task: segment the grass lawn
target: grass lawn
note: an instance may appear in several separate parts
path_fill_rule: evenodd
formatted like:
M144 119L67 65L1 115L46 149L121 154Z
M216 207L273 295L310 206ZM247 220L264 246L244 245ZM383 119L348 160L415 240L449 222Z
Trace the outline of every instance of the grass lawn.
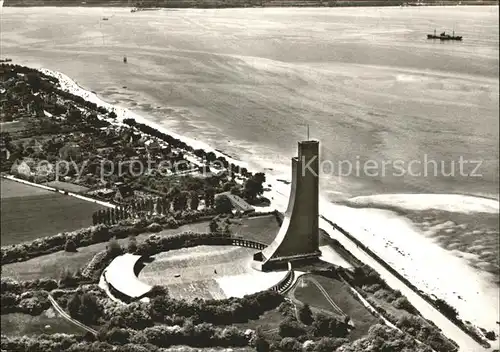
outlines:
M230 229L233 236L240 236L245 239L252 240L268 244L272 243L278 232L280 227L274 215L267 215L251 218L235 219L231 219Z
M1 184L1 242L2 246L10 245L32 240L41 237L53 235L61 232L74 230L92 225L92 213L103 207L97 204L72 197L7 180L2 179Z
M1 178L0 183L1 190L0 194L2 202L7 199L19 197L24 197L42 195L49 195L54 193L48 190L36 187L29 186L18 182L7 179Z
M79 328L65 319L58 316L51 307L50 309L37 316L32 316L28 314L18 313L2 314L1 325L2 335L13 336L29 335L27 336L39 335L43 333L48 334L60 333L75 334L80 335L84 333L81 328ZM44 328L49 324L50 328Z
M378 323L378 319L371 314L364 306L351 295L349 287L341 281L329 278L319 275L307 275L302 278L304 285L298 283L295 287L293 293L294 297L304 303L308 303L311 307L323 310L327 310L337 315L338 313L327 300L321 292L309 279L314 279L322 286L335 303L345 313L350 317L356 328L350 332L349 339L354 340L367 334L369 328L374 324Z
M83 267L94 255L100 251L105 250L108 242L103 242L84 247L78 248L78 252L72 253L61 251L34 258L27 261L2 265L2 277L11 277L20 280L32 280L44 278L51 278L58 279L62 271L66 269L73 271ZM204 232L208 227L208 222L202 222L183 226L177 229L164 230L156 235L171 236L185 231ZM136 236L138 242L143 241L151 235L149 232ZM127 246L129 239L119 239L118 242L123 246Z
M7 132L11 133L24 130L25 128L25 123L22 121L13 121L9 122L1 122L0 125L0 132Z

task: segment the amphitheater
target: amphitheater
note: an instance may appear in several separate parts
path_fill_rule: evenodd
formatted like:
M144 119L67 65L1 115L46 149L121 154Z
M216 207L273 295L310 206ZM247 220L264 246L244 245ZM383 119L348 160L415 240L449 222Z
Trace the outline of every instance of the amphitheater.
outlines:
M163 252L147 258L131 254L124 254L114 259L104 272L103 277L112 295L125 302L145 297L154 285L160 285L168 288L170 296L181 299L192 300L199 298L206 299L222 299L232 297L239 297L268 289L272 289L280 292L291 286L294 280L293 270L281 270L269 272L264 272L253 269L251 265L253 259L253 255L266 246L257 242L238 239L234 239L232 245L202 245Z

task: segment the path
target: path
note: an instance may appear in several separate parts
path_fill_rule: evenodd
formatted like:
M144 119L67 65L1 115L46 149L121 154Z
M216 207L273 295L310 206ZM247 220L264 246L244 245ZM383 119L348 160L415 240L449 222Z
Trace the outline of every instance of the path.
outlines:
M96 336L97 336L98 332L98 331L95 330L72 318L63 310L61 306L57 303L53 297L52 297L49 293L48 298L51 303L53 307L61 316L75 325L88 332Z

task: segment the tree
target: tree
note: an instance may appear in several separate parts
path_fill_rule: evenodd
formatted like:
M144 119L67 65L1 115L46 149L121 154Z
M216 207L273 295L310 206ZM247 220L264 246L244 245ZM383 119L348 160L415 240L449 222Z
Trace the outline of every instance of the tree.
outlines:
M66 268L62 271L60 276L59 285L61 287L74 285L76 281L74 276L70 270Z
M302 346L300 342L293 338L289 337L286 337L281 340L279 347L281 351L292 352L301 352L302 350Z
M256 173L253 177L253 179L257 182L261 184L264 184L266 182L266 178L264 173L260 172L258 173Z
M98 303L95 297L88 293L79 293L77 292L70 298L67 304L67 308L69 313L71 317L81 321L87 324L92 324L96 323L99 318L102 314L102 310Z
M299 317L299 319L302 323L306 325L310 325L314 320L312 312L310 308L309 304L306 303L300 308L298 313Z
M219 195L215 200L215 208L217 212L218 213L222 214L227 213L231 213L232 207L233 207L231 202L227 196L225 195Z
M77 247L75 243L72 239L68 239L65 244L64 250L67 252L77 252Z
M205 195L204 200L205 198L205 204L206 208L209 208L213 206L214 205L215 195L215 190L211 187L205 191Z
M67 309L71 317L75 318L76 319L79 317L80 301L78 294L74 294L68 301L67 305Z
M167 287L158 285L154 285L148 293L148 295L150 298L161 297L169 297L169 292Z
M129 118L127 118L123 120L124 123L129 125L130 126L135 127L137 125L137 121L136 123L135 119ZM97 110L101 113L106 113L106 109L101 107L99 107L103 109L101 111Z
M197 210L199 206L199 198L197 193L196 192L192 192L190 198L190 208L193 210Z
M136 253L137 251L138 246L137 245L137 241L135 237L136 236L129 236L129 239L127 248L127 252L130 253Z
M496 339L496 335L494 331L492 330L491 331L487 331L485 334L485 337L490 340L493 341L497 340Z
M317 341L315 346L314 348L314 352L328 352L335 351L341 346L349 342L348 340L343 338L338 338L324 337Z
M82 322L90 324L96 323L102 312L101 308L98 303L96 297L88 293L84 293L81 295L80 316Z
M120 345L124 345L128 343L130 337L130 333L127 329L119 328L115 327L111 329L105 334L105 340L113 344Z
M214 219L212 219L209 224L209 228L211 233L217 233L219 229L219 227L217 221Z
M41 79L38 73L36 72L30 72L26 74L26 77L29 84L34 92L38 92L40 90L41 86Z
M230 193L234 195L240 196L241 194L241 190L240 186L234 186L230 189Z
M231 231L228 223L225 223L222 231L222 234L226 236L230 236L231 235Z
M314 322L312 324L313 331L315 336L332 337L345 337L348 333L347 325L339 321L333 317L327 316L321 313L320 313L315 316Z
M257 330L255 335L251 342L251 343L255 348L257 352L269 352L270 350L270 345L268 341L267 341L259 330Z
M415 313L415 309L411 304L406 297L402 296L393 301L392 303L394 307L405 310L410 313L413 314Z
M436 308L440 311L447 317L453 320L457 320L458 313L456 309L445 301L441 299L436 299L435 302Z
M187 192L180 192L174 199L173 205L174 211L179 211L186 210L187 206L187 202L188 198Z
M206 153L206 160L209 162L214 162L216 160L216 156L215 153L211 152L207 152L209 153Z
M77 122L81 121L82 117L81 112L79 109L75 108L71 108L67 116L68 121L71 122Z
M224 183L222 187L222 190L225 192L230 191L232 188L237 186L237 184L236 183L232 181L227 181L229 182Z
M194 154L199 157L201 158L205 158L206 154L204 150L202 149L196 149L195 151L194 149Z
M107 253L112 257L114 257L122 254L123 252L123 250L119 243L118 243L116 239L112 238L106 247Z
M263 185L254 178L256 177L253 177L248 179L245 183L244 188L244 194L246 198L250 201L254 201L257 197L259 195L263 194Z
M304 328L297 322L289 318L284 319L279 325L279 335L283 337L299 337L305 334L306 332Z

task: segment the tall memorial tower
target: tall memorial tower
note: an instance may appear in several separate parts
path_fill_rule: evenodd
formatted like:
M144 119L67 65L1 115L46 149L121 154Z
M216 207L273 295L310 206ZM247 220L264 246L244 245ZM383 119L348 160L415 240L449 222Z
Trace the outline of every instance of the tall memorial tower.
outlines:
M255 269L266 271L294 261L317 258L322 254L319 250L319 165L319 142L312 140L298 142L298 157L292 158L292 178L291 191L287 209L284 215L282 226L273 242L261 252L255 253L252 265Z

